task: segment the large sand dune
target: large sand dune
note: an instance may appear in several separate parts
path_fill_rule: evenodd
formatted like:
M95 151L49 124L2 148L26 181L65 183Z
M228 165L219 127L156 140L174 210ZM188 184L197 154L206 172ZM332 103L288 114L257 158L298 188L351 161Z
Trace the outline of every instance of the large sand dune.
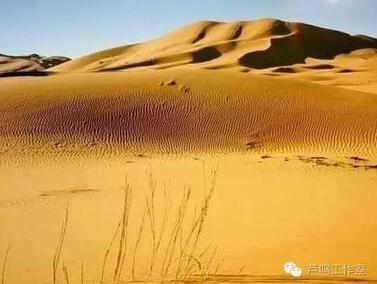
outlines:
M363 48L377 48L377 40L366 36L353 36L340 32L301 23L288 22L272 19L263 19L254 21L244 21L228 23L204 21L195 23L179 29L159 38L143 43L115 48L88 55L51 69L57 71L97 71L122 70L139 67L160 68L166 68L181 65L199 66L203 68L215 68L244 67L248 69L263 69L271 67L290 65L298 63L304 63L307 58L311 57L321 59L331 59L340 54L348 53Z
M376 154L377 136L377 96L370 94L290 81L278 78L267 77L230 71L182 70L158 71L74 74L24 79L3 79L0 88L0 132L2 152L17 150L16 143L29 150L46 148L55 151L67 149L86 150L106 149L139 150L155 152L167 152L268 150L285 151L290 150L363 154L370 156Z
M371 92L376 92L377 80L377 40L368 36L358 35L354 36L341 32L302 23L288 22L272 19L263 19L252 21L242 21L229 23L208 21L197 22L179 29L159 38L142 43L124 46L102 51L82 57L50 69L56 72L118 71L133 69L159 69L183 67L188 68L198 68L215 70L220 69L232 69L243 72L251 72L268 75L290 77L301 80Z

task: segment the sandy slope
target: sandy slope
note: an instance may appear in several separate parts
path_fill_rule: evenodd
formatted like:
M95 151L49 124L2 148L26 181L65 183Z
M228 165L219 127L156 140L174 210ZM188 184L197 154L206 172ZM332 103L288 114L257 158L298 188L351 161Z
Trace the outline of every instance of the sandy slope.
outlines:
M236 66L255 69L264 69L269 67L290 65L303 62L306 58L311 57L323 59L330 59L337 55L363 48L377 48L377 40L364 36L353 36L340 32L300 23L287 22L273 19L262 19L254 21L246 21L227 23L203 21L186 26L154 40L143 43L110 49L83 57L51 69L55 71L89 71L123 70L137 67L162 68L180 65L197 65L203 68L220 68Z
M377 49L360 49L347 54L342 54L337 56L333 59L321 59L307 58L304 63L296 64L289 66L275 67L259 71L262 74L273 76L279 76L296 80L303 80L324 85L340 87L374 93L377 93Z
M40 56L36 54L33 54L25 56L12 56L8 55L0 54L0 77L11 76L34 75L42 75L42 71L48 68L61 64L70 60L69 58L61 56Z
M51 71L61 72L106 71L136 69L162 69L183 66L190 68L217 69L232 69L243 72L251 72L277 76L284 76L329 85L349 88L376 93L377 77L376 55L377 49L377 39L361 35L355 36L336 31L301 23L288 22L272 19L263 19L253 21L243 21L227 23L208 21L204 21L191 24L153 40L142 43L124 46L102 51L79 58L65 64L52 68Z
M3 79L0 88L0 131L2 154L9 155L22 151L89 151L100 152L107 149L132 151L137 150L154 152L231 151L306 151L344 153L371 156L376 155L377 127L377 97L372 94L344 90L231 71L178 70L170 71L156 71L95 74L71 74L48 77L23 79Z

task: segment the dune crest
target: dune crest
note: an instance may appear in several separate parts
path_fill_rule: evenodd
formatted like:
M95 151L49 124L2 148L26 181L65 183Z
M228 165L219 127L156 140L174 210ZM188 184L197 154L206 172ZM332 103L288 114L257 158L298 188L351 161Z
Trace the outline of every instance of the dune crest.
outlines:
M331 59L340 54L345 54L362 48L377 48L377 40L366 36L352 36L345 33L296 22L286 22L274 19L262 19L253 21L242 21L226 23L222 22L206 21L197 22L179 29L159 38L142 43L115 48L88 55L53 68L50 70L58 72L79 71L105 71L124 70L136 68L150 68L154 69L184 66L216 69L240 67L251 69L263 69L273 67L304 63L306 58Z

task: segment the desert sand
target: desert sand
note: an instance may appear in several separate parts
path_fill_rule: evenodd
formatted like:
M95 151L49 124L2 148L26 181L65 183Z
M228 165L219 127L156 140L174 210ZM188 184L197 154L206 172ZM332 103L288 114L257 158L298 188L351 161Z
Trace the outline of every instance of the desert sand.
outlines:
M377 61L377 40L364 35L358 35L354 36L341 32L301 23L289 22L273 19L261 19L253 21L242 21L229 23L208 21L197 22L179 29L159 38L143 43L114 48L89 55L55 67L50 70L60 72L77 71L81 72L90 71L107 71L137 69L165 69L180 66L213 70L228 69L244 72L260 73L272 76L283 76L328 85L342 87L371 92L375 92Z
M41 56L37 54L33 54L25 56L12 56L8 55L0 54L0 77L4 77L23 76L27 75L36 76L42 76L48 74L43 72L47 69L71 60L67 57L61 56Z
M8 283L119 283L131 281L195 281L269 283L350 283L361 281L372 283L377 279L377 215L374 205L376 201L377 159L377 40L366 36L354 36L305 24L264 19L248 22L221 23L217 22L197 22L148 42L120 47L88 55L45 70L45 76L33 76L0 78L0 233L0 263L5 263L2 278ZM311 266L325 264L366 268L336 275L309 271ZM302 270L302 278L295 278L284 273L283 264L294 261Z

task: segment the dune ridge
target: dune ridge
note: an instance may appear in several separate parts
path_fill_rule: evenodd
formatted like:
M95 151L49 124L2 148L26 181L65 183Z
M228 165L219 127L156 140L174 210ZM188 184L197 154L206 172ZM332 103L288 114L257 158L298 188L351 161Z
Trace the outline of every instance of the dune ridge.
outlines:
M273 19L262 19L253 21L242 21L226 23L222 22L206 21L197 22L169 33L159 38L142 43L124 46L102 51L79 58L51 69L56 72L87 71L102 71L125 70L133 68L150 68L155 69L185 66L215 69L231 68L264 69L272 67L304 63L306 58L331 59L340 54L345 54L359 49L370 48L377 48L377 39L365 36L354 36L341 32L296 22L289 22Z
M158 38L146 42L122 46L90 54L55 67L48 70L55 73L75 72L101 72L139 70L182 69L232 70L274 76L279 76L326 85L357 90L366 92L377 93L377 39L363 35L357 35L353 36L346 33L297 22L289 22L268 18L251 21L224 22L204 21L196 22L178 29Z

